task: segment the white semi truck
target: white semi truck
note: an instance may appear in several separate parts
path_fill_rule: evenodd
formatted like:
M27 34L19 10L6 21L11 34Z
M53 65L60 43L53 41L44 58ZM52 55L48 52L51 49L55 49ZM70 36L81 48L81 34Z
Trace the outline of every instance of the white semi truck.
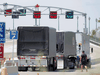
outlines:
M85 54L87 54L87 65L88 67L91 68L91 57L90 57L90 39L89 36L81 32L77 32L75 33L75 37L76 37L76 55L77 57L72 57L72 59L71 60L73 60L73 61L71 61L72 64L68 65L69 66L69 68L75 68L76 65L77 67L82 67L80 66L80 58L82 54L82 51L85 51ZM74 64L72 65L72 64ZM73 66L73 65L75 65ZM93 51L92 52L93 52Z
M56 35L57 35L56 38L57 36L56 41L57 39L56 43L57 41L56 45L57 49L56 47L57 50L56 55L57 65L57 69L63 69L67 68L74 69L76 65L77 68L79 66L80 67L79 63L82 52L82 51L86 51L85 52L87 55L87 66L90 67L91 67L91 63L90 50L90 43L89 36L85 34L80 32L75 32L77 33L73 32L57 32Z
M76 46L77 52L77 57L80 58L83 50L84 52L85 50L85 54L87 54L87 65L90 69L91 65L91 62L90 51L91 53L90 48L90 37L87 35L81 32L76 32L76 42L77 48Z
M33 71L37 70L41 70L44 71L42 70L52 71L56 70L56 63L57 65L56 60L56 30L55 28L45 27L40 26L38 27L24 27L21 26L17 28L18 32L17 48L18 65L18 70L21 71L26 71L29 69L27 68L32 68Z

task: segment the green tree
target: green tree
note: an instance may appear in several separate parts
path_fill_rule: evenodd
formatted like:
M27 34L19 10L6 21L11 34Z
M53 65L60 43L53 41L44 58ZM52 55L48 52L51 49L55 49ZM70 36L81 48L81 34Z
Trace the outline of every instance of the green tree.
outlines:
M93 37L96 33L96 31L94 30L92 30L92 35Z

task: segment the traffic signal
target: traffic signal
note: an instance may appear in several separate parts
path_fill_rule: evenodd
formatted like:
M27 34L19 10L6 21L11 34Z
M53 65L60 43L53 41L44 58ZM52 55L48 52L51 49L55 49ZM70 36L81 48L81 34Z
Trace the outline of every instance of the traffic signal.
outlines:
M67 12L66 13L66 17L65 15L66 19L73 19L73 11L69 11Z
M57 17L57 11L50 11L50 18L56 19Z
M12 17L12 19L18 19L19 17L20 12L13 12Z
M41 18L41 12L39 11L34 11L33 14L33 18L39 18L37 19Z
M26 9L19 9L20 15L21 16L26 16Z
M11 16L12 12L12 9L8 9L4 11L5 16Z

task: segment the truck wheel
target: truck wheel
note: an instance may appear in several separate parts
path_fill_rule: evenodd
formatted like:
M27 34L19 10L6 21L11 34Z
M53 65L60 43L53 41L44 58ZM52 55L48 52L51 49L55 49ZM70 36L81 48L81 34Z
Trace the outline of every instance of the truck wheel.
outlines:
M88 67L91 68L91 62L89 60Z
M28 67L22 67L23 72L24 71L27 71L28 69Z
M64 69L67 69L67 62L65 61L67 61L65 57L64 60Z
M24 71L27 71L28 69L28 67L23 67L25 68Z
M49 71L53 71L54 69L53 65L51 63L49 66Z
M74 69L75 67L74 65L73 67L69 67L69 69Z
M53 58L53 64L51 66L53 67L53 71L55 71L57 67L57 63L56 58Z
M32 71L35 71L35 67L32 67Z
M72 69L75 69L75 66L73 66Z
M57 68L57 62L53 64L53 70L54 72Z
M21 67L18 67L18 71L21 71Z
M28 67L18 67L18 71L27 71L28 69Z

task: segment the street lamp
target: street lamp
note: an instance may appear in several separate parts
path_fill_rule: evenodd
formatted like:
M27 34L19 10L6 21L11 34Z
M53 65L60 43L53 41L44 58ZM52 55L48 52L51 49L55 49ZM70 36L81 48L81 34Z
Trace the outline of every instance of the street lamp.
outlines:
M60 16L58 16L58 32L60 30L59 21Z
M88 18L89 20L89 36L90 34L90 17Z
M79 32L78 27L78 21L79 17L77 15L77 32Z
M95 39L96 41L96 37L97 29L97 21L98 21L96 17L96 28Z
M97 21L98 21L96 17L96 32L97 30Z

